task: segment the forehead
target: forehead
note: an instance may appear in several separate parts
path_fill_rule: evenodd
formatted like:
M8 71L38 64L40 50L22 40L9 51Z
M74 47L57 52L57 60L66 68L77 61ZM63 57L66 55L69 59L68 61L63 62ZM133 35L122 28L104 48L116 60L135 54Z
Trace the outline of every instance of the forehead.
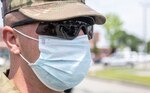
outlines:
M13 12L8 14L4 17L5 22L4 20L5 24L4 22L5 25L9 25L9 26L16 22L26 19L28 18L19 12Z

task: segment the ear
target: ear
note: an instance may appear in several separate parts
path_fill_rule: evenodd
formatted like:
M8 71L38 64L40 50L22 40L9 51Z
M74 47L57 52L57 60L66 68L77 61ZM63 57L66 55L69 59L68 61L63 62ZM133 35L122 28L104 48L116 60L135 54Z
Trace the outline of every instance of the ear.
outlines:
M17 41L17 36L13 29L11 27L7 26L6 25L3 29L3 39L7 46L11 53L12 52L14 54L19 54L20 52L19 46L17 45L19 45Z

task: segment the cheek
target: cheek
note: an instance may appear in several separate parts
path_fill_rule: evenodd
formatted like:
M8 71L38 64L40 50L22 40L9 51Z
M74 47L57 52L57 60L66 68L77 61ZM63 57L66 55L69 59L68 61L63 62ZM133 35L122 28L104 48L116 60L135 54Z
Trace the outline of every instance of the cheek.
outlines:
M79 35L79 36L84 35L84 34L83 30L80 30Z
M40 52L39 51L38 42L36 41L34 41L34 44L32 41L31 48L29 46L30 50L31 51L28 51L30 55L32 58L31 59L32 61L30 62L34 62L39 58Z
M26 43L22 43L21 48L21 52L24 56L29 62L34 63L39 57L40 52L39 51L38 42L30 39L25 38L27 39L24 41Z
M20 44L21 48L20 46L21 50L21 53L29 62L34 63L39 57L40 51L39 53L38 41L33 40L28 38L21 35L20 34L20 39L19 37L20 42L21 46ZM37 24L34 25L26 26L27 27L23 29L25 29L24 34L29 35L27 36L33 37L38 39L38 34L37 36L35 29L36 31L36 28Z

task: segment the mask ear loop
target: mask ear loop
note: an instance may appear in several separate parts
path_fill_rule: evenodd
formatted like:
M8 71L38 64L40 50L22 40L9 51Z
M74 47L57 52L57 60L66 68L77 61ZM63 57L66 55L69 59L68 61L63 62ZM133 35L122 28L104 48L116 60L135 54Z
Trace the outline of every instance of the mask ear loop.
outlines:
M34 38L23 33L14 28L13 28L16 32L28 38L33 40L38 41L38 39Z
M19 54L23 60L29 64L32 64L21 54Z
M28 38L33 40L38 41L38 39L34 38L23 33L14 28L13 27L14 31L15 31L20 34ZM31 63L21 54L19 54L23 60L29 64L30 66Z

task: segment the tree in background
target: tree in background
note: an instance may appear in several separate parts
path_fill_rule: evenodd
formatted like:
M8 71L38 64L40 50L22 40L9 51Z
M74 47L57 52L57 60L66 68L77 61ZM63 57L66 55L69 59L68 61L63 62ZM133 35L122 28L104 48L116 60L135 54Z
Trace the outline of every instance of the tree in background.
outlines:
M97 44L99 40L99 33L96 33L96 31L93 35L93 39L92 40L93 46L91 50L91 51L93 54L92 55L94 63L95 62L99 62L100 58L100 50L97 46Z
M119 17L113 14L110 14L106 15L107 20L105 24L104 23L104 27L106 30L106 38L108 39L110 46L111 49L114 50L115 50L116 46L116 42L114 41L116 41L116 37L114 37L114 34L120 31L122 27L123 22L119 19Z
M116 44L116 47L119 48L130 47L132 51L138 51L139 46L144 43L143 42L143 41L137 37L133 35L128 35L130 34L126 33L126 31L121 31L117 32L112 36L117 39L115 39L116 41L115 40Z
M137 37L133 35L130 35L124 31L122 27L123 23L120 18L116 15L112 14L107 14L109 15L106 15L107 20L105 24L104 23L104 27L106 31L106 37L108 40L110 45L110 49L111 48L113 52L112 53L116 51L113 51L117 49L115 48L121 48L123 49L125 47L130 47L132 51L138 51L138 49L139 45L143 43L143 41Z
M94 55L99 55L100 50L99 49L96 45L95 43L94 46L92 50L92 53L96 54Z
M139 46L142 44L143 44L144 41L133 35L127 35L126 44L127 46L131 48L132 51L138 51Z
M150 53L150 40L147 44L147 53Z

